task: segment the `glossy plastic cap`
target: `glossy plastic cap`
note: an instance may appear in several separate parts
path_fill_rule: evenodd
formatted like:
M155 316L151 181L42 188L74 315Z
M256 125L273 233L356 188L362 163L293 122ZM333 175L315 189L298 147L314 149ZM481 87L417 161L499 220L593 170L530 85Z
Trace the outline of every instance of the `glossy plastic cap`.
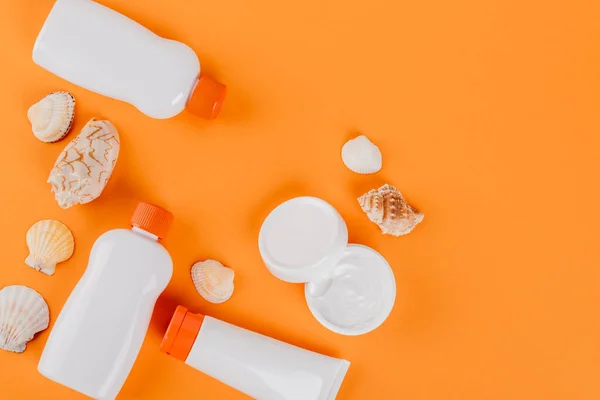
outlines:
M190 313L184 306L178 306L175 311L171 321L164 336L160 346L160 350L180 360L185 361L194 344L204 319L203 315Z
M206 76L201 76L193 92L187 105L188 110L197 115L203 118L211 120L216 118L220 112L226 96L226 86Z
M139 202L131 218L131 225L144 230L160 238L164 238L168 232L172 224L174 217L170 212L160 207L144 202Z

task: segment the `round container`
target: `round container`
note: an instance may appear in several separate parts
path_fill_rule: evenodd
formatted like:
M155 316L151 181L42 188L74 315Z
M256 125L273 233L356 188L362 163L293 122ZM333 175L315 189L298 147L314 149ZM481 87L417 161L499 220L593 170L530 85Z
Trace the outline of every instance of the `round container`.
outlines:
M312 197L298 197L282 203L271 212L262 225L259 236L259 249L264 262L273 275L284 281L295 283L305 283L305 295L310 311L321 324L334 332L346 335L358 335L370 332L382 324L392 310L396 292L394 275L387 261L376 251L366 246L355 244L348 244L348 230L343 218L331 205L320 199Z

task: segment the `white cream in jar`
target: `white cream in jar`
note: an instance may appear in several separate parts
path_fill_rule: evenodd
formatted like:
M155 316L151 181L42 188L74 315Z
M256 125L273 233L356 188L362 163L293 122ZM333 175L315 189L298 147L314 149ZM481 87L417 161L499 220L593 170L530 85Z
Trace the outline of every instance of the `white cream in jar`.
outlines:
M271 212L264 222L259 235L259 247L262 258L269 269L276 277L289 282L306 283L305 294L310 310L318 321L332 331L347 335L359 335L369 332L381 325L392 310L395 298L395 282L393 273L387 261L376 251L366 246L348 243L348 233L346 225L339 213L325 201L312 197L298 197L290 200L280 205Z

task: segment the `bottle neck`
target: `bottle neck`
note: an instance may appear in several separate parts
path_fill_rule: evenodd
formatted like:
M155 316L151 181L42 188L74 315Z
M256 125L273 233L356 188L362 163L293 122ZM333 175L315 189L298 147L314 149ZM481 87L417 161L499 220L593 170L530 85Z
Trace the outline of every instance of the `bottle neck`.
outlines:
M158 241L159 237L155 235L138 227L134 226L130 229L134 232L153 240Z
M190 101L198 85L199 81L199 77L198 76L194 82L194 83L186 101L186 106Z

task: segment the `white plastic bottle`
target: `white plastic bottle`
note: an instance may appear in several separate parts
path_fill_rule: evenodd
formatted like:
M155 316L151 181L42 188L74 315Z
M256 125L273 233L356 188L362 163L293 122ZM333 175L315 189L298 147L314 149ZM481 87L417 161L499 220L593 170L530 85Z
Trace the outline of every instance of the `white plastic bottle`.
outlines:
M143 342L157 298L169 283L173 270L171 257L167 251L157 240L168 232L173 216L167 211L146 203L140 203L132 218L132 230L118 229L107 232L98 238L92 249L87 269L68 299L57 320L48 339L38 366L39 372L50 379L95 399L114 399L123 385L134 363Z
M348 361L326 356L291 345L230 324L211 317L192 313L182 306L178 305L161 345L161 350L214 378L256 399L263 400L335 400L350 364Z
M215 118L221 109L226 93L225 86L205 76L200 77L200 63L194 51L183 43L162 38L131 19L91 0L57 0L36 41L33 52L33 59L35 63L64 79L90 90L132 104L148 116L161 119L175 116L187 108L196 114L209 119Z

